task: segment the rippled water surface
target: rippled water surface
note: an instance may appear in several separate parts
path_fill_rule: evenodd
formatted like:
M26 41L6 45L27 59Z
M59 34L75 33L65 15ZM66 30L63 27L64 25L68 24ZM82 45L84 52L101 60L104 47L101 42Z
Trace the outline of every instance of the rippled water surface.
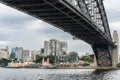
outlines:
M120 70L116 70L102 71L98 71L91 69L10 69L0 68L0 80L120 80Z

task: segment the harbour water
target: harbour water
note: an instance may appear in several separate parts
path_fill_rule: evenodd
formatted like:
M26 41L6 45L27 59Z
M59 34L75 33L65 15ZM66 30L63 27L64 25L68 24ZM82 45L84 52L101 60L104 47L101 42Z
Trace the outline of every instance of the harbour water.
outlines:
M16 69L4 68L0 68L0 80L120 80L120 70L113 70L101 71L97 71L93 69L26 69L22 68Z

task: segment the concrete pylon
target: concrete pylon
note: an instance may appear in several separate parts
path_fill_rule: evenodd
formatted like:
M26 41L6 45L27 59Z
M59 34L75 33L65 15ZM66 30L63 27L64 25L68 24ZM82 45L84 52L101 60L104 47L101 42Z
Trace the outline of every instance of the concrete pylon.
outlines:
M114 31L113 36L113 41L116 45L117 47L113 49L112 54L112 62L113 68L116 68L116 66L119 62L119 51L118 53L119 47L119 39L117 31Z
M49 58L47 58L47 63L49 63Z
M45 61L43 57L42 62L43 65Z
M97 63L95 53L94 56L94 67L97 68Z

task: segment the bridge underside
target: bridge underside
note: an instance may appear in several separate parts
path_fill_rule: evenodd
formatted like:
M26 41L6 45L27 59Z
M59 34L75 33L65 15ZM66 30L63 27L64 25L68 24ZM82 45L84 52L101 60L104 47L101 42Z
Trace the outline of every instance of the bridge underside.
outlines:
M109 37L104 33L88 18L82 13L73 7L63 0L1 0L0 2L1 2L7 5L15 8L26 13L35 17L51 24L61 29L66 32L67 32L76 37L83 40L84 41L88 43L92 46L96 56L97 60L98 66L111 66L112 64L111 51L110 53L109 46L116 47L115 45Z

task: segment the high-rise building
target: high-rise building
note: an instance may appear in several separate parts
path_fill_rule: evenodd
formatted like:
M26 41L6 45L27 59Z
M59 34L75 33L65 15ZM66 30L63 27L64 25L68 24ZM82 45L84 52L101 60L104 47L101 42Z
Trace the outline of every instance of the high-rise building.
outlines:
M14 47L16 48L12 48L11 51L10 57L11 59L15 59L16 58L19 63L19 61L22 62L23 60L23 48L21 47Z
M50 39L52 40L46 41L44 43L44 52L46 56L51 54L56 56L61 55L64 51L64 53L67 52L67 42L64 41L64 42L59 41L55 39Z
M49 42L49 52L50 50L49 54L56 55L57 55L57 40L53 39L52 38Z
M62 45L62 52L63 54L67 54L68 46L67 47L67 42L65 41L63 41L61 47Z
M30 55L29 50L23 50L23 62L29 61L30 59Z
M62 42L58 41L56 43L56 55L61 55L63 51L62 50Z
M45 56L50 55L50 52L49 49L50 51L49 46L49 41L45 41L44 44L44 50Z
M32 61L35 61L36 59L37 51L36 50L32 50L31 53L31 57Z
M8 46L6 46L6 50L8 53L8 57L10 60L10 47Z
M21 47L16 47L16 51L14 52L16 52L15 56L17 59L17 61L23 61L23 48Z
M12 48L11 51L10 57L11 59L15 59L16 57L15 58L16 52L16 48Z

